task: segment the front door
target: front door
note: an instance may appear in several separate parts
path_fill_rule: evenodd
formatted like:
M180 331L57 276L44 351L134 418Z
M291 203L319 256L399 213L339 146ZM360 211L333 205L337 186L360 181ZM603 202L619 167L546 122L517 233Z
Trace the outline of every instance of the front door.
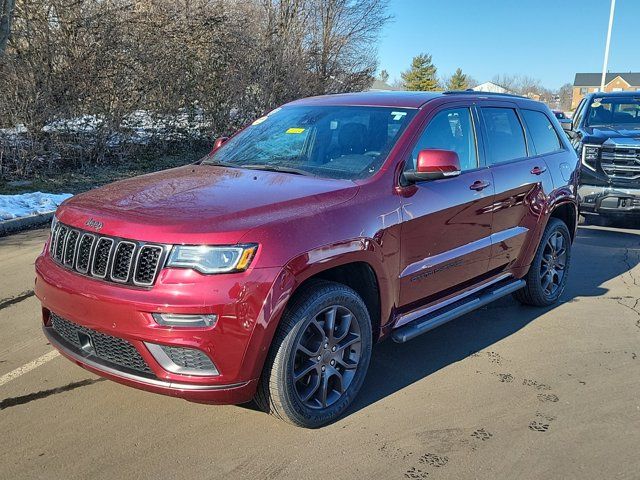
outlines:
M428 122L405 165L405 169L414 169L419 150L431 148L456 151L459 156L462 172L458 177L421 182L406 188L403 203L403 213L400 286L400 305L403 311L409 311L454 292L472 283L487 272L491 248L492 213L491 209L494 193L493 181L490 170L481 164L476 132L477 117L470 105L449 106L437 111Z

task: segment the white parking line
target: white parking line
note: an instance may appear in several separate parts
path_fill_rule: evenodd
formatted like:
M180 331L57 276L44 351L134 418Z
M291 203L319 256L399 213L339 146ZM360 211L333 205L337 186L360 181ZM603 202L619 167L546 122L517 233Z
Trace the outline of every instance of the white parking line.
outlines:
M57 350L53 350L38 358L0 377L0 386L1 386L44 364L60 355L60 354Z

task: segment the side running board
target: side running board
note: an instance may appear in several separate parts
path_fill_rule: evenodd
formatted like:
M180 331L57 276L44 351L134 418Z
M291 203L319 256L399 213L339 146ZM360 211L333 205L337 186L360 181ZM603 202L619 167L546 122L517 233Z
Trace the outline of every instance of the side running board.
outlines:
M524 287L526 282L523 280L509 280L491 286L459 301L423 316L399 328L392 333L392 339L398 343L404 343L428 331L490 303L519 289Z

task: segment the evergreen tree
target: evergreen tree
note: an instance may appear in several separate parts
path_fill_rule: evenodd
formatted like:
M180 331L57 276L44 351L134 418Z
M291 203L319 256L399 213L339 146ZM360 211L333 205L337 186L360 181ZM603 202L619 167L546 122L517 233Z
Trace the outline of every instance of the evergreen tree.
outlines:
M462 69L458 68L449 80L447 87L448 90L465 90L469 88L468 78L466 74L463 74Z
M439 88L438 80L436 74L438 69L433 65L431 55L427 54L421 54L413 58L410 69L402 73L401 76L406 90L421 91L433 91Z

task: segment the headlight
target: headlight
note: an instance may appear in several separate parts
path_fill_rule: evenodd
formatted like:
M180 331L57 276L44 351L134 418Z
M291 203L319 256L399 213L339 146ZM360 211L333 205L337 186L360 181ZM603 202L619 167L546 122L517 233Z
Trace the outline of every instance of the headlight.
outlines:
M251 262L257 249L257 245L253 244L249 245L227 246L185 246L179 245L173 247L167 263L167 267L175 267L190 268L205 274L225 273L243 271L247 269Z
M600 147L595 145L584 145L582 151L582 163L588 168L595 171L596 160L597 161L599 157Z

